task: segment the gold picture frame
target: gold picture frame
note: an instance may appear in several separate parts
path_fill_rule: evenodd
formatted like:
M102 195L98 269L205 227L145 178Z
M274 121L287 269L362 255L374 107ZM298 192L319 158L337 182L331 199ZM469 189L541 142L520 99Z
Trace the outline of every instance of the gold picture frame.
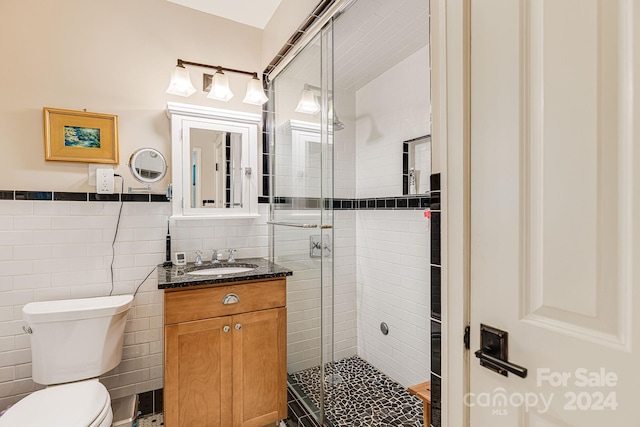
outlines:
M43 108L44 120L45 161L53 161L115 164L119 164L119 153L117 119L117 115L50 108Z

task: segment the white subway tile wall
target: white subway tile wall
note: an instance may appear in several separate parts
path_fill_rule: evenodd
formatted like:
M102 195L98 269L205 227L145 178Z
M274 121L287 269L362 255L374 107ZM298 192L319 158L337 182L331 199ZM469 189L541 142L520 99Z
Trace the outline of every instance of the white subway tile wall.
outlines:
M426 223L420 210L364 210L357 212L357 247L358 355L404 386L408 386L422 382L428 378L430 369L430 311L429 234L426 229ZM389 328L388 336L383 335L379 327L383 321Z
M430 311L429 236L421 210L358 210L355 219L357 273L358 355L404 386L416 384L428 380L430 368ZM359 89L355 95L356 117L363 119L356 122L355 165L356 174L355 191L358 198L397 196L402 195L402 153L403 141L430 134L430 95L429 80L423 77L429 71L428 46L418 51ZM381 322L388 323L390 333L385 337L380 331ZM424 164L420 171L428 179L431 172L430 164Z
M310 236L320 236L320 230L280 227L276 229L274 242L276 258L275 262L294 271L294 275L289 277L287 281L288 331L288 372L295 372L319 365L321 360L321 323L324 318L325 349L325 360L330 360L332 351L338 357L347 357L356 354L355 271L355 211L350 211L334 212L334 229L322 229L326 241L332 241L332 250L335 260L325 256L321 272L321 258L310 258ZM278 216L281 221L312 223L318 222L319 214L317 210L288 210L277 212ZM333 290L329 279L332 274L336 277ZM320 297L324 299L324 307L320 306ZM335 337L331 339L332 330L335 330ZM336 325L331 324L333 318Z
M111 288L110 278L111 250L120 203L110 202L23 201L0 200L0 410L16 402L29 393L42 387L31 380L31 360L29 338L23 331L22 308L27 302L108 295ZM155 271L139 290L127 322L122 363L101 378L113 398L163 388L163 291L157 289L157 277ZM170 211L169 203L142 203L126 202L124 206L114 253L114 294L131 294L156 265L164 261L166 224ZM189 255L193 260L195 250L203 250L206 259L211 257L211 249L238 249L237 257L266 257L268 253L267 205L260 204L261 217L254 219L231 219L171 221L172 251L192 251Z

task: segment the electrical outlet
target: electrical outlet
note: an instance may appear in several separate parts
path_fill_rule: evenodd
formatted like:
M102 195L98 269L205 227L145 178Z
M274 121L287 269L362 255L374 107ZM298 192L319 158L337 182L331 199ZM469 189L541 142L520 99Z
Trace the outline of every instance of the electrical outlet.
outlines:
M97 194L114 194L114 173L113 169L96 169L96 174Z

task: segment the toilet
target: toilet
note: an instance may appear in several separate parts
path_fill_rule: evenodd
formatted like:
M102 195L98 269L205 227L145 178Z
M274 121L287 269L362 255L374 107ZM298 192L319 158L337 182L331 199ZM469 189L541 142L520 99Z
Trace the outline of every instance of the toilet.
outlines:
M98 381L98 377L116 367L121 361L125 325L128 312L133 303L133 295L114 296L30 303L23 308L23 317L27 325L24 329L30 334L33 381L48 387L33 393L21 400L0 417L0 427L107 427L112 425L113 415L110 396L106 388Z

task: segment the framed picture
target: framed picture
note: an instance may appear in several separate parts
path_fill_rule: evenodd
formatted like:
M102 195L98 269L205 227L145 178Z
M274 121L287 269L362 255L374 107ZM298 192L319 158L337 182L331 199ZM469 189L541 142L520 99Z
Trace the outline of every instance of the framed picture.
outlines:
M44 116L45 160L54 161L118 164L119 160L117 121L116 115L49 108L43 108Z

